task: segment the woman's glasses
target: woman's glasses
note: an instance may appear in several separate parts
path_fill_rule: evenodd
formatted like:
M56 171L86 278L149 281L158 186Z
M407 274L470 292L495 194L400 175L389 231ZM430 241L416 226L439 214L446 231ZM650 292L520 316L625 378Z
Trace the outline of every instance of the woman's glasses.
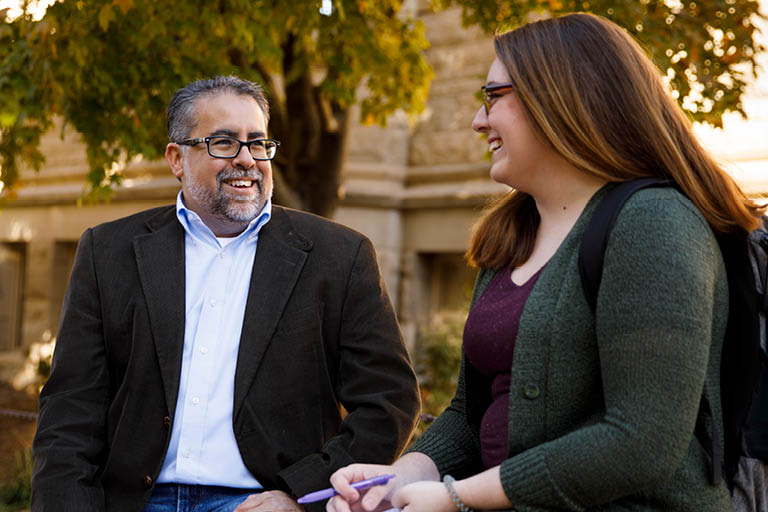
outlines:
M482 95L486 116L488 115L492 106L498 98L513 91L514 87L513 83L502 83L500 84L486 85L481 87Z

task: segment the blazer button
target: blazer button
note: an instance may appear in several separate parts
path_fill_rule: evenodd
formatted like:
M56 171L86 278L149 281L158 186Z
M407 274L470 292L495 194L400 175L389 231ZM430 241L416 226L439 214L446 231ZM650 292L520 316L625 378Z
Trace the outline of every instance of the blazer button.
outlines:
M144 482L146 486L146 487L151 488L153 483L153 479L148 475L145 475L144 478Z
M165 416L163 419L163 424L165 427L169 427L171 422L169 416Z
M523 393L524 397L528 399L533 400L537 399L541 394L540 390L538 386L534 384L526 384L523 388Z

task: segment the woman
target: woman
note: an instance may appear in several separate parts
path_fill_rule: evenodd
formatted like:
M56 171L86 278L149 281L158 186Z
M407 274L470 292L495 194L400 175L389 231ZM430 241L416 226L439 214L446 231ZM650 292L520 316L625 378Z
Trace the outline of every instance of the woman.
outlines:
M686 119L663 86L659 73L629 35L607 20L588 14L574 14L530 24L495 38L496 58L488 71L485 103L473 121L473 130L486 134L493 159L490 177L513 188L484 215L473 232L467 259L481 268L464 333L463 359L458 389L450 406L402 458L391 466L353 465L336 472L330 481L341 494L327 503L328 511L371 510L397 506L408 512L476 509L559 510L638 510L719 511L731 509L727 487L709 483L710 461L693 433L702 392L709 398L716 421L720 423L719 359L727 316L727 283L715 233L744 232L757 228L760 211L698 145ZM595 315L591 312L581 286L578 268L578 244L596 205L614 183L649 176L669 177L677 187L643 189L632 196L623 208L609 238ZM348 483L391 472L396 478L361 495ZM446 485L439 480L447 474L460 479Z

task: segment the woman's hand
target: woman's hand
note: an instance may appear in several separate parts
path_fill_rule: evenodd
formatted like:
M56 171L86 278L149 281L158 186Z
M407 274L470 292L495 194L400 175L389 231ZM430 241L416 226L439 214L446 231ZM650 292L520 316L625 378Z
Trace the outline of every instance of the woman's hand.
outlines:
M330 481L339 494L331 499L326 506L327 512L379 512L391 508L390 500L393 494L399 489L413 482L425 480L439 480L439 473L433 461L425 454L413 452L402 457L391 466L366 464L353 464L337 471L331 476ZM387 474L392 474L396 475L385 485L375 486L361 492L351 487L351 483L380 476Z
M444 484L439 482L421 481L404 486L395 492L391 499L392 505L406 512L454 512L456 508Z
M391 508L388 498L393 491L401 486L395 466L364 464L352 464L337 471L330 477L330 482L339 494L331 499L326 506L327 512L377 512ZM389 480L386 485L378 485L365 490L359 491L351 486L351 483L376 477L384 474L395 474L395 477Z

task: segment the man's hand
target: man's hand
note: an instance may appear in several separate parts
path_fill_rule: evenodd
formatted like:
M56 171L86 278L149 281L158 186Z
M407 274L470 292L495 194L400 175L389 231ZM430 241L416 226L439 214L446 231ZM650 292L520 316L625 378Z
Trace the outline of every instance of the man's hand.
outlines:
M267 491L262 493L251 495L233 511L236 512L304 512L303 507L296 502L292 497L281 491Z

